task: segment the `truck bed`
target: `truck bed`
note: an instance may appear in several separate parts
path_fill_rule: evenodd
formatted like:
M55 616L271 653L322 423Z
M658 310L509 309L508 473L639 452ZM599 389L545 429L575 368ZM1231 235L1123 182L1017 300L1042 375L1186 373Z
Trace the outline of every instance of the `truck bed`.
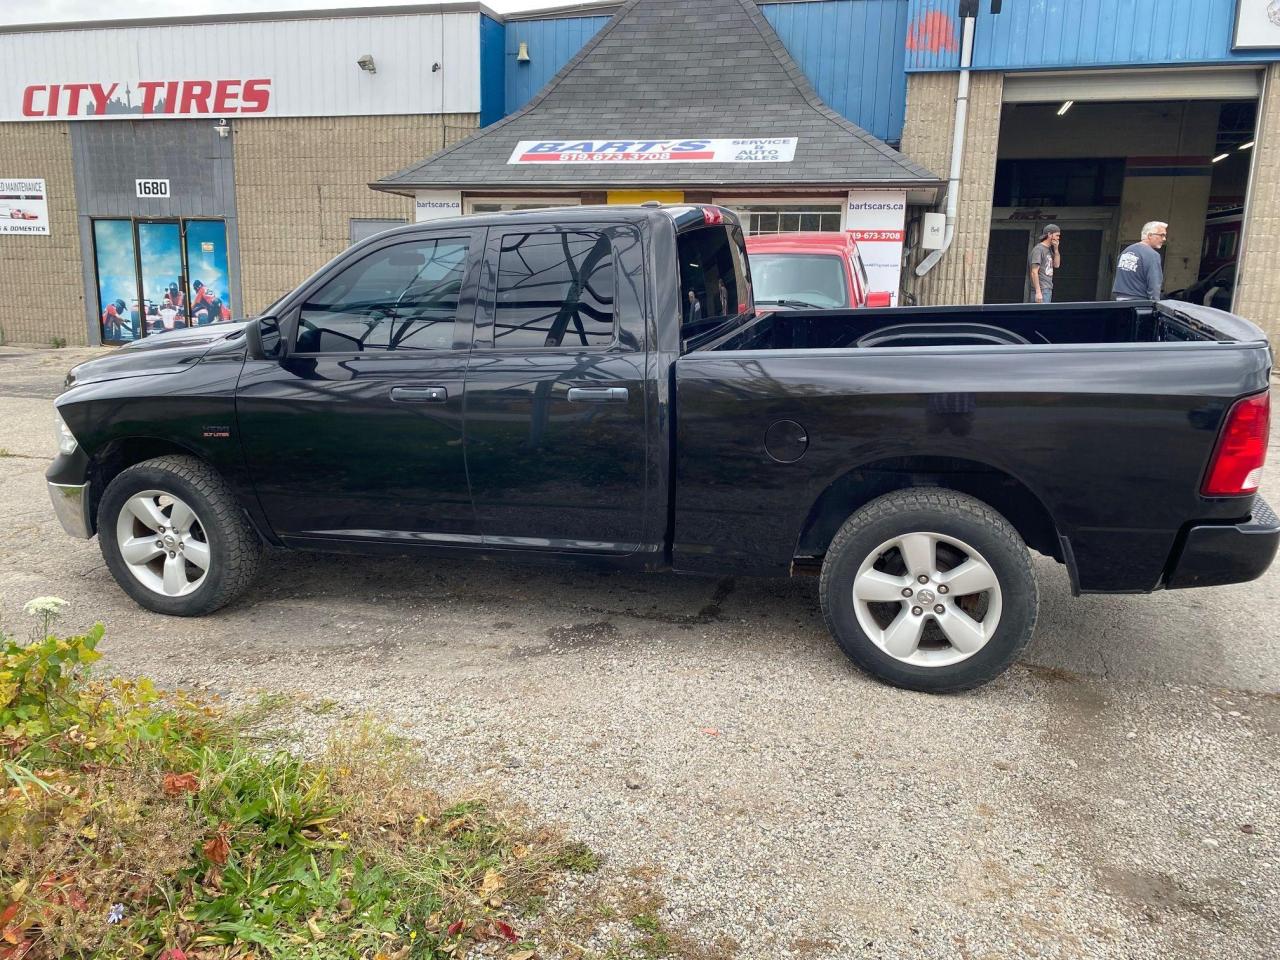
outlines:
M934 484L970 493L1013 517L1032 548L1068 564L1075 589L1085 592L1142 592L1161 586L1190 520L1224 524L1249 518L1253 498L1202 498L1199 487L1227 412L1236 400L1268 389L1271 358L1266 338L1255 325L1223 311L1171 302L780 312L751 319L676 360L676 455L674 563L679 570L785 572L796 557L821 556L851 503L897 486ZM971 341L927 338L930 326L975 324L1017 333L1022 340L992 344L979 329ZM905 324L916 329L897 342L867 347L877 334Z
M879 310L784 310L762 313L735 327L716 331L696 348L708 351L924 347L1011 346L1086 344L1147 344L1195 341L1224 342L1254 339L1258 335L1255 327L1228 313L1175 301L1152 302L1124 302L900 308Z

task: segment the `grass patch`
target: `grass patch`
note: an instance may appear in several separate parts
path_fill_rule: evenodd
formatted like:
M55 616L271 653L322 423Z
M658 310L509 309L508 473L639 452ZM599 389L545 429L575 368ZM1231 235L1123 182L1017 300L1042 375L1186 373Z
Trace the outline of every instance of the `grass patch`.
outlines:
M254 958L421 960L465 957L472 952L532 959L534 946L526 937L541 925L552 881L569 871L590 872L600 863L588 849L531 826L483 797L450 803L428 788L413 746L368 720L341 723L319 755L307 759L244 735L244 724L212 701L157 689L146 680L94 679L89 672L102 631L100 626L82 637L0 642L0 960L111 957L159 960ZM249 713L249 720L273 718L286 703L266 696Z
M640 868L631 870L624 876L603 877L593 881L590 890L583 890L563 916L553 916L539 932L539 940L554 948L557 954L577 960L732 960L740 948L732 939L722 934L708 940L705 934L669 924L663 917L664 899L655 886L656 870Z

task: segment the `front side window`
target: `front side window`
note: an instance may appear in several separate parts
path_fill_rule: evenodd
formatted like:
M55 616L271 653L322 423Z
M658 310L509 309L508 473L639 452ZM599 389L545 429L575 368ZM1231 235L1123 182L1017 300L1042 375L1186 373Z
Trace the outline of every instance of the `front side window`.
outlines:
M614 342L616 324L613 258L610 240L602 234L560 231L503 235L500 246L494 322L494 347L606 347Z
M803 305L814 308L837 308L849 306L846 276L842 258L832 255L808 254L780 254L758 253L751 258L756 286L756 302L760 304L780 304L797 307Z
M680 266L681 289L682 337L686 338L752 308L751 278L747 270L741 231L737 226L711 226L692 229L678 235L677 249Z
M307 299L300 311L297 348L301 353L357 353L375 350L442 350L451 349L469 242L467 238L435 238L399 244L370 253L338 274Z

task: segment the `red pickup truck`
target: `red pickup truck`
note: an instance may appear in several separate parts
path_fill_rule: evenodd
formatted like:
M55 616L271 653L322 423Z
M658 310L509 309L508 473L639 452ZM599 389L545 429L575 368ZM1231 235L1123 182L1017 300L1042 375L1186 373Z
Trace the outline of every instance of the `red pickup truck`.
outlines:
M751 262L756 306L766 308L811 309L890 307L892 297L888 291L871 291L867 274L856 242L848 233L825 232L797 232L784 234L752 236L745 241Z

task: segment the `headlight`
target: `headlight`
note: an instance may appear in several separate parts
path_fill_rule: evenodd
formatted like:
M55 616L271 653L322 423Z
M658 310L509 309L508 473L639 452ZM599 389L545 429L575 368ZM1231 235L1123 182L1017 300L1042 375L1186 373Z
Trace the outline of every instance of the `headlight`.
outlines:
M79 443L59 413L55 409L55 436L58 449L61 454L68 455L74 453Z

